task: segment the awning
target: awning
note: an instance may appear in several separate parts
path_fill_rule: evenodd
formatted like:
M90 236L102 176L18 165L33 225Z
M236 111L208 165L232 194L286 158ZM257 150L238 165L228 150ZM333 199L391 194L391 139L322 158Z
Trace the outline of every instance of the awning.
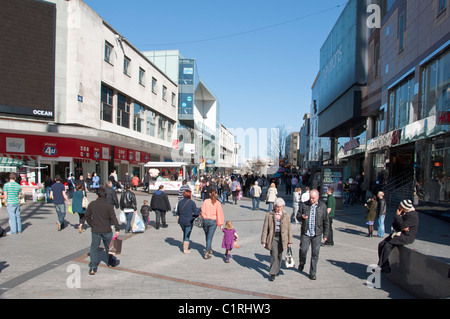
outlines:
M24 163L24 162L20 160L8 157L0 157L0 166L9 167L20 167L25 164Z

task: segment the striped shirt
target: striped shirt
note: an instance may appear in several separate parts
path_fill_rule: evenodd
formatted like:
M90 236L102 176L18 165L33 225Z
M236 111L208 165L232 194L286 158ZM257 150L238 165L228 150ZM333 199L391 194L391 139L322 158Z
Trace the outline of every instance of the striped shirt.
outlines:
M316 203L315 205L311 205L309 220L309 225L306 235L311 237L315 236L315 231L316 211L318 204Z
M21 187L18 183L14 182L9 182L5 184L3 188L3 192L7 194L7 205L18 205L20 204L19 195L21 192Z

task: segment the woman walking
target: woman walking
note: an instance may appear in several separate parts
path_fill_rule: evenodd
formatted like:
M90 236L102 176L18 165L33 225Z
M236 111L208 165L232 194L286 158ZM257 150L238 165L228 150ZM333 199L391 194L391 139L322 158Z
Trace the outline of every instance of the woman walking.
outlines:
M377 213L377 196L373 195L367 202L365 205L366 209L367 209L366 214L365 220L368 227L368 233L367 237L373 237L374 223Z
M220 201L216 197L217 193L214 189L209 193L210 197L204 201L201 210L201 215L203 219L203 228L205 233L206 241L206 250L204 256L205 259L210 259L212 252L212 242L216 228L218 227L222 228L224 221L224 217L222 207Z
M290 220L290 215L284 211L285 201L281 198L277 198L274 203L274 210L267 213L265 219L261 237L261 243L263 247L270 251L270 255L271 257L269 273L270 277L269 280L272 281L278 276L281 267L283 251L292 245L293 239L293 235Z
M94 192L97 193L100 183L99 185L100 180L99 177L98 177L96 172L93 172L92 177L92 189L94 189Z
M275 183L271 183L266 195L266 202L269 206L268 208L268 212L272 211L273 207L273 203L274 203L277 197L277 191Z
M190 253L189 247L190 241L190 237L192 229L194 219L200 214L199 210L196 206L195 202L191 199L192 195L191 189L184 189L183 194L183 199L178 202L176 214L177 216L177 221L181 228L183 232L183 253Z
M131 223L133 218L133 215L137 213L137 203L135 194L129 189L131 189L131 185L129 183L125 185L125 189L126 189L124 193L122 193L120 200L120 209L125 213L127 222L125 232L128 233L131 231L132 227Z
M84 189L83 191L83 187L82 183L77 183L75 192L73 193L72 204L72 210L74 213L78 213L79 217L79 223L78 230L81 234L84 230L85 216L86 210L87 209L82 207L83 198L87 195Z

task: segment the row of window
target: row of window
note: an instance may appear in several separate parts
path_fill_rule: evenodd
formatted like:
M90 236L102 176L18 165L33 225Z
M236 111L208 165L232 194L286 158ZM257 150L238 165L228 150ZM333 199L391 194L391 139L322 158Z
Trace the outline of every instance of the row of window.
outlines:
M384 133L386 129L390 131L404 127L412 122L442 113L442 112L450 112L450 52L448 49L444 54L425 65L421 71L421 78L419 99L414 103L414 97L416 93L415 73L411 75L389 91L388 110L382 109L376 119L375 131L375 135L378 136Z
M164 116L155 112L133 100L130 98L119 93L114 94L114 90L102 85L101 90L101 109L100 116L101 120L112 123L115 123L120 126L154 137L167 141L171 141L174 127L174 123ZM117 102L116 114L114 122L114 99L116 96Z
M108 62L109 64L114 65L113 56L114 46L107 41L105 41L104 61ZM123 67L123 73L131 78L131 60L128 56L124 56ZM138 81L141 86L146 86L146 71L141 67L139 67L139 72ZM152 77L151 82L151 89L153 94L158 94L158 82L156 78ZM168 101L168 92L167 87L163 85L162 88L162 98L164 101ZM172 92L171 99L171 105L175 107L177 103L176 102L176 94Z

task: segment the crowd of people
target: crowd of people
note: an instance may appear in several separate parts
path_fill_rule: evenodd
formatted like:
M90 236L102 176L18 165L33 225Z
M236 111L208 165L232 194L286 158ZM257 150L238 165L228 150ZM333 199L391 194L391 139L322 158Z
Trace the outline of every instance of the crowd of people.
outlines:
M334 245L332 224L335 215L336 201L333 195L334 189L328 186L326 202L319 199L319 190L304 187L304 191L296 184L292 196L292 212L286 211L284 199L278 196L277 179L266 180L265 177L252 176L223 176L216 179L210 176L204 176L201 180L201 206L197 207L196 202L192 200L192 188L183 180L174 212L183 235L182 252L188 254L192 229L197 225L203 229L205 237L204 259L210 259L212 255L212 243L217 227L223 232L224 261L229 264L233 248L239 248L237 241L239 237L231 220L225 221L222 205L229 202L228 197L231 192L234 205L243 195L252 198L252 210L260 210L260 198L266 199L267 209L261 236L261 245L270 251L269 280L273 281L280 272L283 253L293 243L292 223L301 223L301 229L298 270L302 272L305 266L308 252L311 246L311 256L309 278L315 281L320 247ZM96 185L96 178L91 185L98 197L90 203L87 199L88 183L83 179L68 182L73 184L73 189L64 185L60 176L56 176L48 191L56 212L58 232L65 228L66 203L69 211L79 216L78 232L83 233L89 224L92 233L89 274L93 275L97 272L98 258L98 248L102 240L108 257L107 265L113 268L115 260L108 250L113 236L112 226L118 237L122 221L125 225L125 233L131 232L133 219L139 210L147 229L149 225L149 212L155 212L155 229L168 227L165 214L173 209L162 184L152 196L150 202L145 200L139 209L135 194L132 190L135 185L131 182L125 182L119 199L114 188L118 186L113 173L104 186ZM417 233L418 216L410 200L402 201L396 213L393 228L396 232L385 238L384 222L387 212L384 192L380 191L365 202L366 211L365 218L368 229L368 238L373 236L375 220L378 220L378 236L384 240L379 244L379 265L382 271L390 272L389 255L393 247L412 243ZM10 234L21 233L20 207L21 187L16 181L18 175L11 173L9 183L4 184L4 193L10 224ZM125 216L120 223L116 216L115 209ZM268 184L267 191L263 192L264 183ZM289 188L293 184L284 184Z

